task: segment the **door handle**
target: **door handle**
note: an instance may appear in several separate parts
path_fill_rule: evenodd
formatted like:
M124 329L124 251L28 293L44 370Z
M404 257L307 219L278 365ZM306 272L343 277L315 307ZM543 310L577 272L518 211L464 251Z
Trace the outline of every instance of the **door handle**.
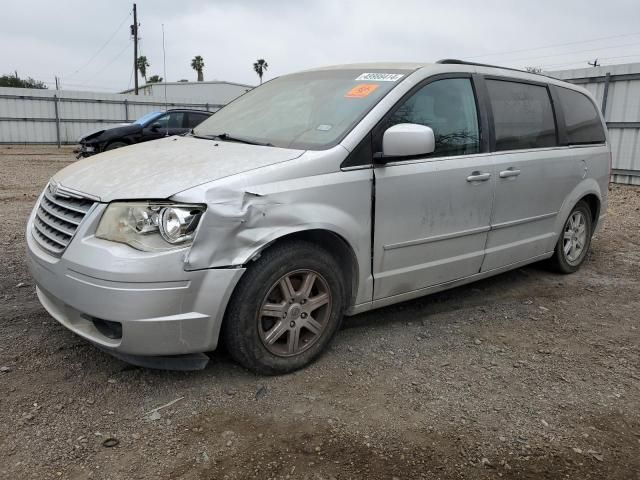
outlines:
M485 181L489 180L491 176L491 173L486 172L482 173L478 171L475 171L465 179L469 182Z
M521 171L517 169L511 168L508 169L500 172L499 174L500 178L504 178L515 177L519 175L520 175Z

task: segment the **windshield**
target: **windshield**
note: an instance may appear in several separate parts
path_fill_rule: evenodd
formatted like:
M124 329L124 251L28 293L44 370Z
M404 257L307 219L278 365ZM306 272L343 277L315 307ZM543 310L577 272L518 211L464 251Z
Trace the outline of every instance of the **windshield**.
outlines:
M150 112L141 117L134 122L132 123L139 125L144 126L163 113L161 112Z
M194 135L208 137L226 134L229 139L236 138L286 148L318 150L329 148L335 145L395 86L411 72L406 70L365 71L359 70L323 70L289 75L280 77L252 90L230 103L194 129Z

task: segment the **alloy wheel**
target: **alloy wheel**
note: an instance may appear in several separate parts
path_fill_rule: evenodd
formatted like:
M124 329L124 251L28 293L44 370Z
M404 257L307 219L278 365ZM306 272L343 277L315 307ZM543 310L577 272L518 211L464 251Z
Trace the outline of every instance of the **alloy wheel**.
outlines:
M567 262L573 265L579 263L587 242L586 221L584 214L580 211L574 211L566 222L563 237L563 251Z
M313 345L321 336L327 327L331 311L332 297L327 281L317 272L310 270L302 269L285 274L271 286L266 296L263 300L258 315L258 328L261 341L267 350L272 354L283 357L288 357L298 355Z

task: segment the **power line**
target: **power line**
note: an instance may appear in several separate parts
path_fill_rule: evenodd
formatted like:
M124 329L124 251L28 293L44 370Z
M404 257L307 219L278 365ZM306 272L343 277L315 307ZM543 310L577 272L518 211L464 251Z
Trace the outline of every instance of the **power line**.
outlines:
M588 58L586 59L580 60L573 62L550 64L543 65L540 67L546 68L561 67L574 65L585 64L588 62L593 60L593 58ZM615 60L623 58L640 57L640 52L635 54L625 55L620 56L602 57L598 58L598 61Z
M605 40L633 36L640 35L640 32L633 33L624 34L605 37L602 37L586 40L571 42L556 44L552 44L545 46L498 52L493 52L485 54L470 56L463 57L467 59L481 58L491 56L495 56L526 52L551 48L566 46Z
M89 65L102 51L113 39L131 15L131 12L128 12L127 16L123 20L112 34L104 44L90 57L88 61L79 68L72 73L67 76L70 77L74 76Z
M583 53L592 52L614 48L622 48L627 47L636 46L640 45L640 42L635 42L633 43L593 48L567 52L555 54L536 56L530 57L507 59L503 61L508 62L517 62L534 59L546 58L557 57L579 53Z
M82 85L86 84L86 82L90 81L105 70L108 67L112 64L119 58L120 58L125 51L129 48L129 46L128 41L127 43L122 50L107 63L99 70L97 71L92 75L86 79L87 80L80 85Z

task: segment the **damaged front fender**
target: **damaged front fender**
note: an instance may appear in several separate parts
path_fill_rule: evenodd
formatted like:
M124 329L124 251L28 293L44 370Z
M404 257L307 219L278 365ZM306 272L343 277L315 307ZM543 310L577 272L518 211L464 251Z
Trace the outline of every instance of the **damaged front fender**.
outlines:
M369 275L371 212L371 172L367 170L338 172L244 188L212 187L206 191L207 210L201 220L195 240L185 259L185 269L192 270L243 265L256 257L264 248L281 238L294 233L315 230L324 230L335 234L344 239L352 250L358 264L358 275L362 278Z
M320 229L332 232L347 240L360 231L365 232L358 218L332 205L310 199L296 201L291 194L264 195L251 192L224 191L224 196L211 203L207 202L207 210L198 231L197 238L192 247L186 260L186 269L191 270L205 268L241 265L250 260L265 246L277 239L296 232Z

